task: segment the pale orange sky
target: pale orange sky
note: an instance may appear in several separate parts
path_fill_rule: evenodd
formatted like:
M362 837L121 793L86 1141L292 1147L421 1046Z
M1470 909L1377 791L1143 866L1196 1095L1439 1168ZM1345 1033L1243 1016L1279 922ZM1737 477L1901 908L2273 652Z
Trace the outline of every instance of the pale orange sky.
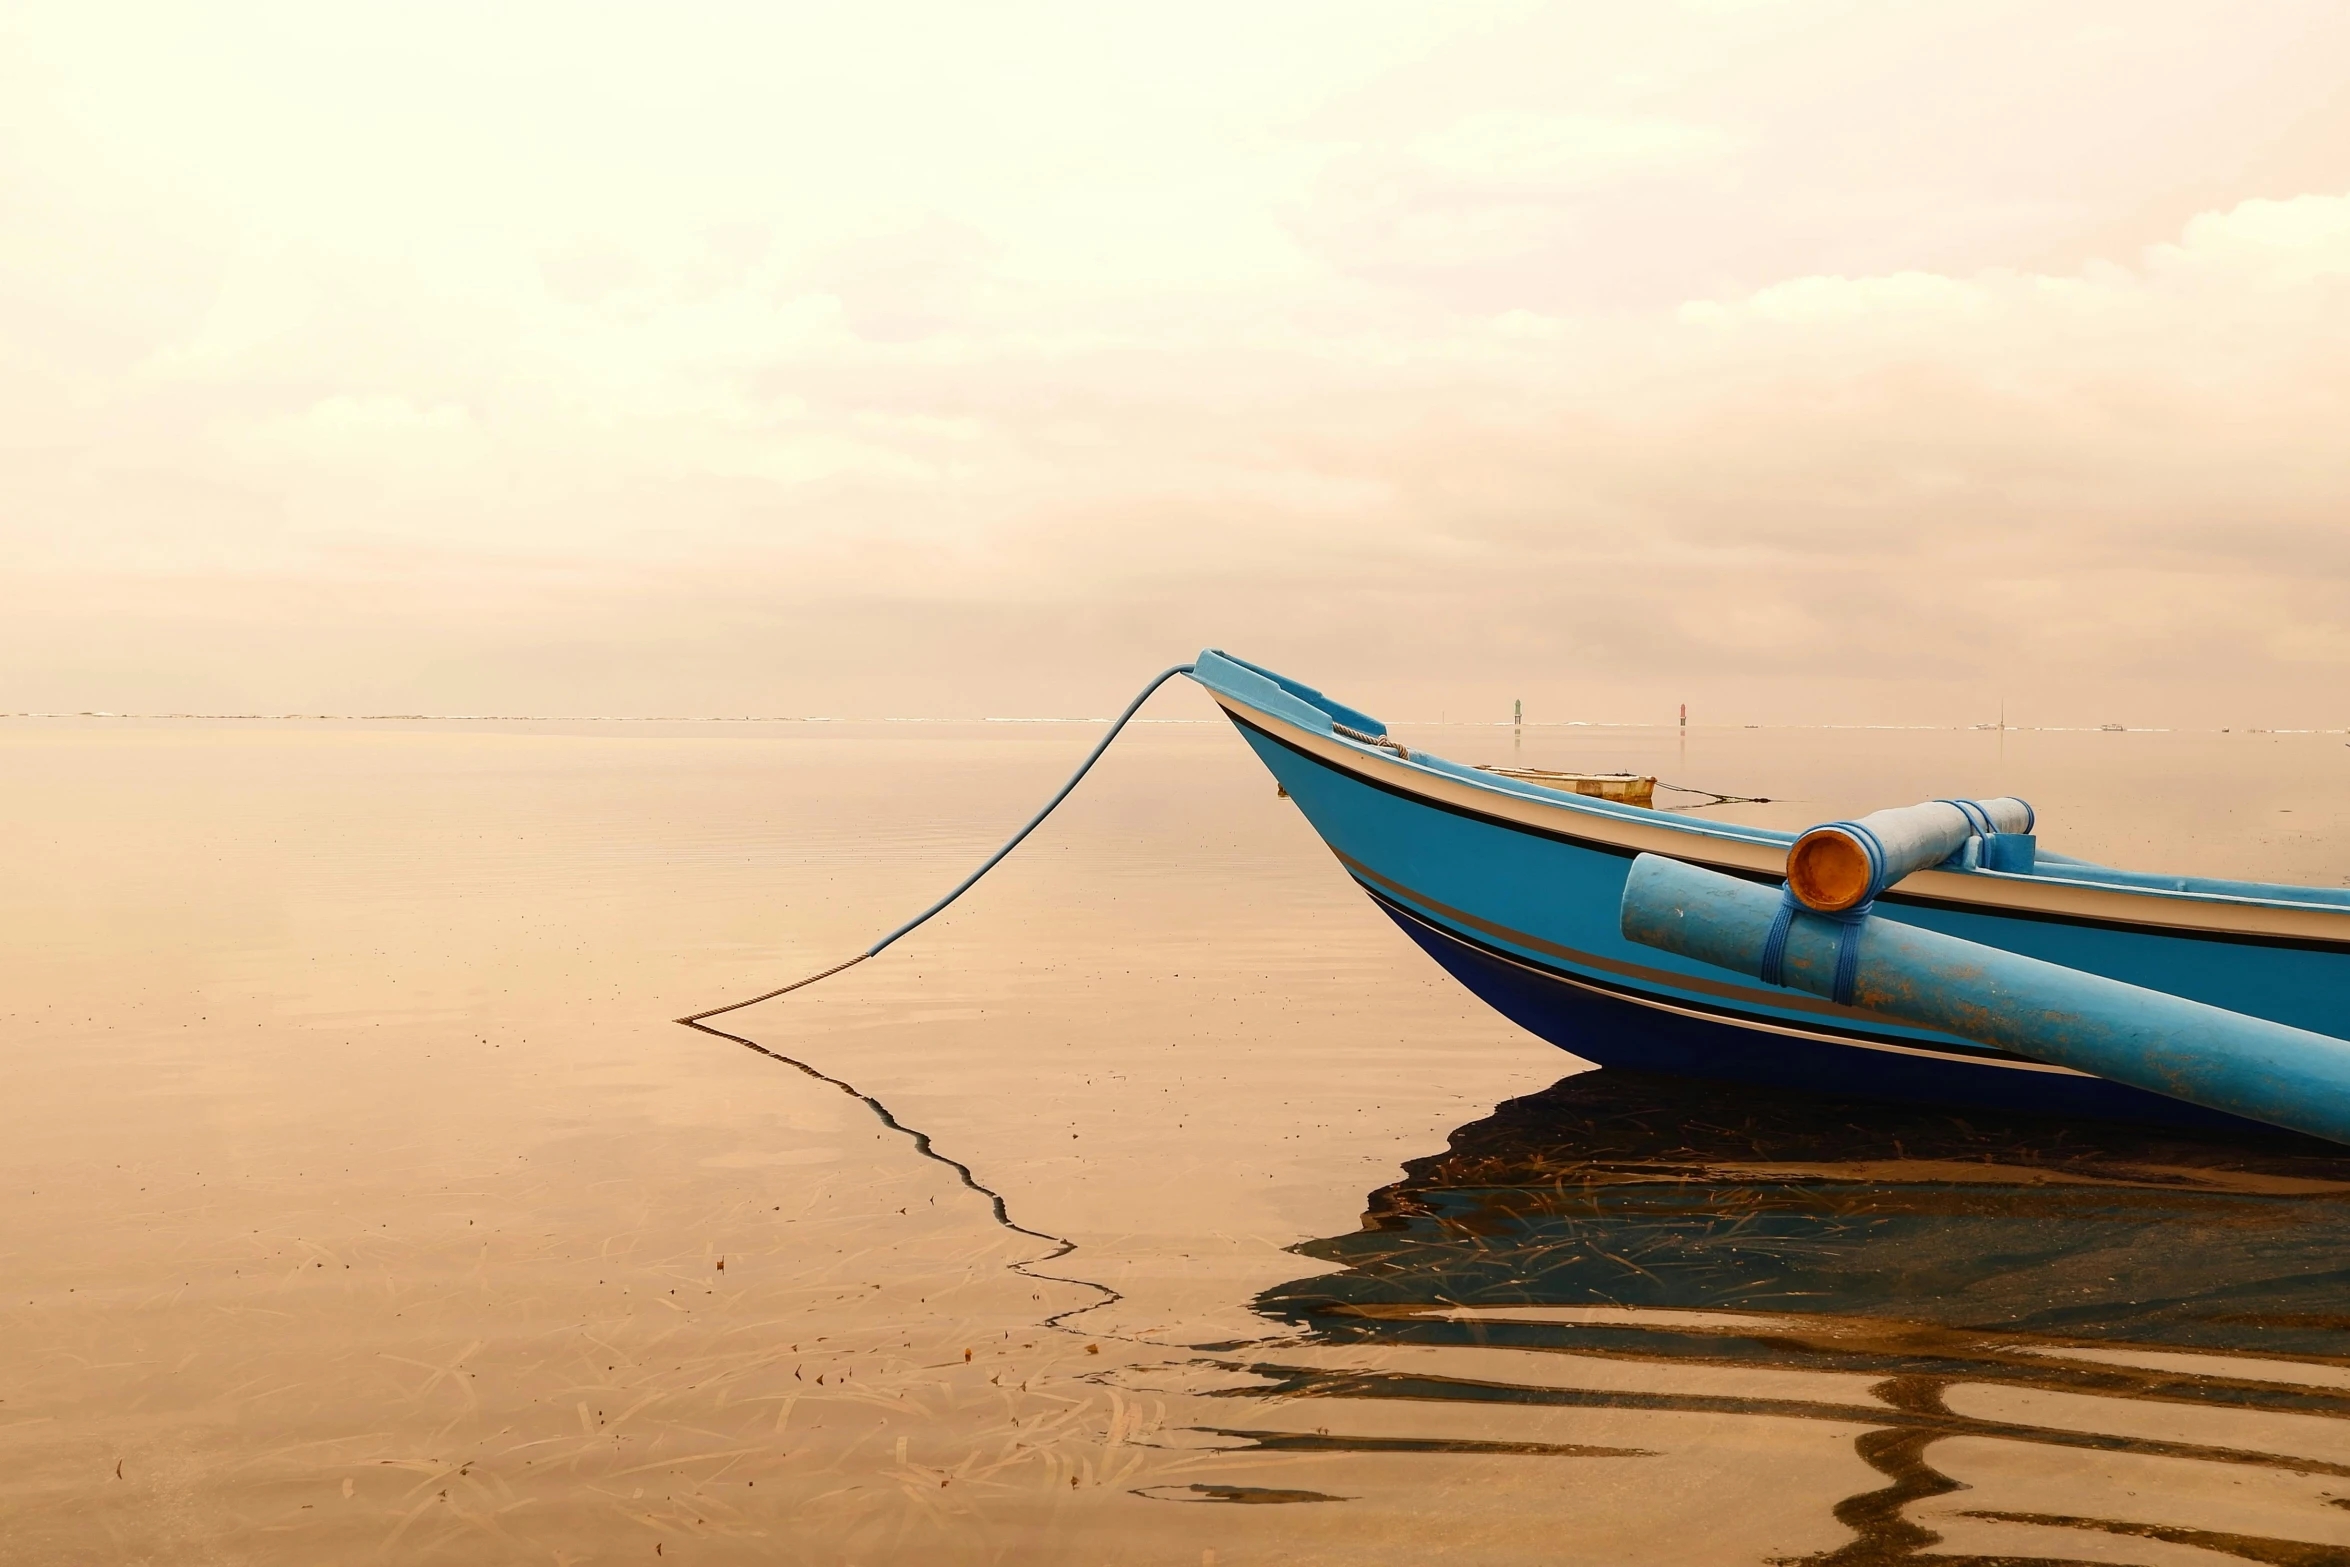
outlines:
M1149 671L1214 642L1394 716L1663 718L1680 699L1717 721L1974 720L2185 723L2350 724L2350 8L2330 3L1950 3L945 5L39 5L17 2L0 27L0 710L1015 714L1107 712Z

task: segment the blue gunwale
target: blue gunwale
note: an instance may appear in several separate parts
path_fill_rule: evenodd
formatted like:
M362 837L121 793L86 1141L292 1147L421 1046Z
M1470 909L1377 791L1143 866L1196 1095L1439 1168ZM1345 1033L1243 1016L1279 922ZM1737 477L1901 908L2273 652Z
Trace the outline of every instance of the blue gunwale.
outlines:
M1348 708L1342 723L1369 743L1335 729L1321 693L1261 670L1202 656L1199 678L1360 888L1447 971L1515 1023L1595 1063L1794 1086L1843 1094L2145 1120L2248 1125L2140 1090L1787 990L1747 982L1623 940L1615 914L1634 856L1653 851L1775 886L1794 833L1693 819L1547 789L1414 752L1401 757L1375 720ZM2314 888L2309 899L2221 892L2098 882L2103 868L2064 862L2050 877L1942 869L1917 873L1879 900L1881 916L2340 1037L2350 1028L2350 908Z
M2295 933L2188 926L2120 913L2095 914L2008 905L1996 906L1999 917L2101 928L2195 935L2200 940L2350 952L2350 908L2337 904L2125 885L2078 875L2017 874L1986 870L1936 870L1913 877L1963 877L2024 887L2075 888L2094 893L2186 905L2303 911L2344 918L2341 935L2312 936ZM1499 815L1409 788L1400 782L1344 768L1225 702L1226 715L1243 731L1369 787L1438 811L1469 817L1510 831L1575 845L1628 860L1651 849ZM1529 785L1517 789L1496 787L1480 775L1457 780L1499 795L1575 812L1615 816L1638 815L1689 838L1769 846L1782 858L1798 834L1766 828L1737 828ZM1988 906L1985 898L1944 896L1895 888L1882 895L1878 903L1976 912ZM1716 862L1686 847L1663 850L1749 880L1778 885L1785 870ZM1420 758L1399 762L1342 738L1337 741L1391 767L1430 769ZM1448 768L1440 777L1458 777Z

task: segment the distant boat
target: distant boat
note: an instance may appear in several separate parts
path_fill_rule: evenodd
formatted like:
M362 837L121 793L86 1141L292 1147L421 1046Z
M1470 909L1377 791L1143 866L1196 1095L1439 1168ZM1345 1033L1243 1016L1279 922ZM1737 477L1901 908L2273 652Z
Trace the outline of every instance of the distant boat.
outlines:
M1758 981L1629 941L1619 928L1622 896L1633 857L1647 852L1776 887L1798 834L1674 814L1579 787L1593 776L1465 767L1394 740L1380 720L1269 670L1211 651L1191 668L1358 885L1448 972L1512 1021L1582 1059L1613 1066L1904 1100L2174 1123L2250 1125L2220 1112ZM1913 872L1877 900L1876 916L2328 1036L2350 1033L2350 890L2148 874L2033 851L2020 871L1952 862Z
M2100 732L2126 732L2126 726L2118 723L2104 723L2099 726Z
M1552 790L1650 808L1658 781L1657 777L1625 773L1576 773L1481 764L1479 769L1498 776L1534 783Z

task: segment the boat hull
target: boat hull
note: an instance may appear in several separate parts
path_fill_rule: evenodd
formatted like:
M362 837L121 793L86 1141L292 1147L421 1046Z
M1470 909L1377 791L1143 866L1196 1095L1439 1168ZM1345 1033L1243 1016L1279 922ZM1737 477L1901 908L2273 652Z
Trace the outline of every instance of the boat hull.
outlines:
M1562 1049L1600 1065L1926 1103L2205 1126L2252 1124L2151 1093L1708 968L1625 940L1618 925L1623 882L1635 854L1656 851L1774 884L1783 873L1785 836L1586 801L1490 793L1453 765L1317 733L1217 693L1250 746L1361 888L1448 972L1507 1018ZM1921 872L1925 895L1898 888L1877 905L1880 916L2337 1036L2344 997L2350 994L2350 917L2195 907L2117 892L2025 887L2013 878L1983 880L1984 895L2011 905L1960 902L1943 889L1972 893L1971 878Z
M1796 1089L1841 1098L1867 1098L2047 1115L2272 1132L2274 1128L2086 1075L2006 1071L1930 1054L1863 1049L1851 1043L1769 1032L1742 1018L1661 1005L1508 958L1421 918L1373 891L1372 899L1413 941L1462 985L1511 1022L1564 1051L1600 1066Z

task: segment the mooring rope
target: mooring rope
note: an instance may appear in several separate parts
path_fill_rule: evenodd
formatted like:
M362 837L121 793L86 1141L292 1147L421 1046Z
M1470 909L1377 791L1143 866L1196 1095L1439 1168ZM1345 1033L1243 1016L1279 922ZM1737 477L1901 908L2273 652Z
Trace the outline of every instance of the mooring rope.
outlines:
M1656 782L1657 787L1677 792L1711 796L1704 804L1692 808L1705 808L1715 805L1738 803L1778 803L1768 797L1749 797L1726 794L1711 790L1671 784L1660 779Z
M672 1020L689 1025L789 993L839 973L876 955L951 905L1024 840L1064 801L1148 698L1171 677L1192 672L1194 663L1174 664L1151 679L1110 725L1105 735L1058 790L1023 826L945 896L886 934L861 953L827 969L753 997Z

